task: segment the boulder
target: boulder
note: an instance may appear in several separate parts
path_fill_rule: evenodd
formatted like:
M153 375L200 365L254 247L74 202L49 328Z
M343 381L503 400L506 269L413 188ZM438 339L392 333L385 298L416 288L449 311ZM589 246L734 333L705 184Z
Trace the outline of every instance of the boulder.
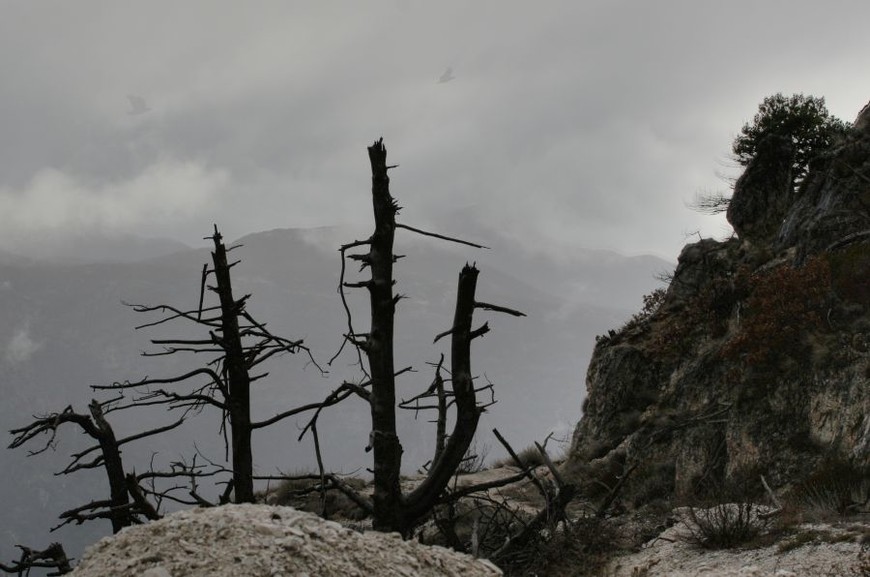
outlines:
M771 135L759 142L756 154L734 186L734 192L725 215L739 237L756 242L770 241L779 230L783 219L793 200L793 169L794 155L792 146L789 140L781 136Z
M294 576L343 577L410 577L491 577L502 575L501 571L489 562L443 548L403 540L399 535L373 532L359 533L293 508L262 505L227 505L219 507L184 510L145 525L130 527L91 546L71 575L75 577L286 577Z

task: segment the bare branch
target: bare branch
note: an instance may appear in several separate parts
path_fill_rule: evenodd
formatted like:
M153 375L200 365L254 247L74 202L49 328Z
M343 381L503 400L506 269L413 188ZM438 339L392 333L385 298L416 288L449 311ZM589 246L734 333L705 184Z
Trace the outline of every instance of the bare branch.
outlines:
M135 312L160 312L164 313L168 311L174 314L162 318L156 321L136 326L135 330L161 325L179 318L190 320L199 324L219 328L219 317L215 318L200 318L203 312L219 311L220 307L211 307L188 311L184 311L168 305L162 305L154 306L131 304L126 302L122 304L132 307Z
M457 489L446 491L439 499L440 503L454 502L460 499L476 493L484 492L493 489L515 483L528 476L530 469L524 467L521 472L511 476L483 483L468 486Z
M422 235L436 238L481 249L489 249L489 247L482 245L459 239L435 233L424 231L420 229L399 223L395 223L395 227L411 231Z
M531 471L519 457L512 447L496 428L492 428L492 432L497 439L507 451L517 466L524 471L524 475L533 483L542 495L546 498L548 497L549 493L538 478L532 475Z
M46 573L47 577L55 577L72 572L70 561L61 544L55 542L43 551L36 550L20 545L15 546L21 550L21 557L11 565L0 564L0 570L9 573L17 573L19 577L23 575L29 575L32 568L39 568L56 569L56 572Z
M162 433L176 428L184 422L184 416L174 423L161 427L153 429L129 436L116 442L119 447L130 442Z
M139 388L152 385L167 384L173 384L178 383L199 375L204 375L209 377L215 385L222 383L221 377L214 371L208 368L201 367L179 376L159 379L153 379L146 377L139 381L135 382L126 381L122 382L116 382L109 385L91 385L92 390L106 390L129 389Z
M501 306L482 302L475 302L474 306L481 309L486 310L497 312L505 313L513 316L520 317L526 317L525 313L516 310Z

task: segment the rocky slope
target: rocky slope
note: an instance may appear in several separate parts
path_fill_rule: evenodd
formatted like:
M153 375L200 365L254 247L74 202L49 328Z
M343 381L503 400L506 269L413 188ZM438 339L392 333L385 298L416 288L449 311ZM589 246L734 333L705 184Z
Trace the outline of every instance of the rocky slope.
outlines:
M659 499L688 499L742 485L747 492L764 491L758 477L762 474L774 489L841 491L866 482L870 455L870 153L870 123L857 122L852 132L811 164L808 176L798 187L792 187L790 143L768 138L736 184L727 216L737 234L725 241L706 239L684 247L668 290L650 297L645 309L619 330L599 338L587 373L587 397L565 469L594 491L596 486L611 485L631 467L635 467L624 493L626 506L638 506ZM867 503L843 502L843 508L867 507Z
M438 577L485 577L501 575L501 571L488 562L446 549L403 540L398 534L358 533L313 515L290 508L259 505L226 505L221 507L186 510L142 526L131 527L114 536L105 538L91 547L71 575L93 577L235 577L243 576L286 577L293 575L329 576Z
M609 577L665 576L670 577L807 577L848 576L863 577L870 568L870 551L861 543L862 535L868 527L860 522L829 524L807 524L796 527L787 535L774 536L768 535L753 546L721 550L703 550L692 543L693 528L690 519L683 518L644 545L639 551L614 557L602 572ZM677 517L686 510L677 510Z

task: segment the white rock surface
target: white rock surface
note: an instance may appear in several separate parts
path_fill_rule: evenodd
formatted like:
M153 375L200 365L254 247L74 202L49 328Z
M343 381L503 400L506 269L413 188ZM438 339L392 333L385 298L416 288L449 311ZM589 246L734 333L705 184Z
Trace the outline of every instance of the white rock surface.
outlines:
M603 574L610 577L866 577L864 566L870 569L870 548L858 542L860 535L866 528L866 524L858 523L851 527L836 527L829 525L803 525L798 530L819 532L828 535L826 539L809 542L799 547L780 552L781 542L765 547L708 551L689 544L683 539L688 531L685 522L679 522L646 544L639 552L621 556L611 561Z
M503 574L493 564L440 547L432 547L402 540L397 534L369 533L361 534L293 508L258 505L228 505L223 507L186 510L145 525L127 528L116 535L102 539L89 549L71 575L78 577L345 577L417 577L491 577Z

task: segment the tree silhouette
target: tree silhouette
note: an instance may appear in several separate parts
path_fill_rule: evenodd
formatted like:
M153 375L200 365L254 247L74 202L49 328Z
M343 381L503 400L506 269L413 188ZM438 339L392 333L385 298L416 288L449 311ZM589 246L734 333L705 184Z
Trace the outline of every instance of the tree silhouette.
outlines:
M220 410L225 423L224 432L230 436L232 479L222 500L228 499L230 489L235 503L254 502L253 454L251 446L252 432L299 413L318 408L318 404L294 408L262 421L251 421L251 384L266 375L252 373L260 364L277 354L305 352L314 366L319 367L301 340L291 340L275 335L246 311L246 303L251 295L245 295L238 299L234 297L230 271L238 262L229 263L226 254L234 248L227 249L216 226L211 238L214 246L212 254L213 268L203 267L199 308L185 311L168 305L149 306L134 305L136 312L161 312L166 315L158 321L140 325L137 329L159 325L180 319L196 325L207 331L207 337L193 339L185 338L153 339L152 343L163 347L163 351L144 354L151 356L188 353L214 356L204 366L183 374L166 378L146 378L133 382L128 381L92 387L99 390L141 391L130 406L166 405L171 409L182 409L186 412L206 406ZM203 308L205 289L218 295L219 304ZM179 391L165 386L184 382L194 383L191 389ZM214 275L215 285L207 285L207 279ZM180 476L192 471L179 471Z
M71 522L82 523L86 521L103 518L111 521L113 532L117 533L123 528L139 522L144 518L152 520L159 517L154 507L143 497L135 477L126 473L122 459L120 448L125 444L169 431L181 425L183 418L170 425L153 429L118 440L105 414L118 408L119 397L108 401L99 402L93 399L89 405L89 414L78 413L70 406L60 412L38 417L31 424L9 431L15 437L8 448L18 448L42 435L49 435L41 450L30 451L31 455L39 454L53 447L59 427L66 423L76 424L85 434L97 441L97 445L73 454L71 462L59 474L70 474L80 470L104 468L109 483L110 495L108 499L94 501L61 513L60 518L65 520L54 529Z
M751 124L746 122L731 146L736 159L742 166L747 166L756 155L760 143L767 137L773 135L784 137L791 143L794 152L793 165L793 182L798 185L806 175L811 160L834 143L836 139L846 133L848 125L828 112L824 98L809 95L797 94L787 97L780 93L764 98Z
M434 339L451 336L451 404L457 410L452 431L446 438L439 438L436 444L439 448L423 482L408 494L403 493L399 482L402 460L402 448L396 427L396 377L409 369L396 370L394 362L394 319L396 306L403 296L394 294L393 264L400 258L393 250L395 231L401 229L485 249L480 245L428 232L395 221L400 208L390 193L388 170L393 167L386 164L387 151L381 138L368 148L372 174L372 196L375 230L368 239L341 246L342 264L340 287L343 299L345 288L365 288L370 296L370 328L368 332L356 332L346 303L349 329L345 339L357 349L364 371L363 354L368 362L367 379L362 385L344 384L343 397L354 393L368 402L371 415L370 448L373 454L374 493L366 508L372 512L374 529L384 531L397 531L407 536L417 524L429 514L442 497L445 489L461 463L474 437L483 407L478 401L471 369L470 354L471 342L489 331L488 323L473 329L473 314L476 308L522 316L519 311L476 301L478 269L466 263L459 275L456 306L452 327ZM361 269L371 270L371 278L358 282L345 282L344 256L361 263ZM440 403L439 422L443 423L447 403ZM368 252L352 254L347 252L358 247L368 247Z

